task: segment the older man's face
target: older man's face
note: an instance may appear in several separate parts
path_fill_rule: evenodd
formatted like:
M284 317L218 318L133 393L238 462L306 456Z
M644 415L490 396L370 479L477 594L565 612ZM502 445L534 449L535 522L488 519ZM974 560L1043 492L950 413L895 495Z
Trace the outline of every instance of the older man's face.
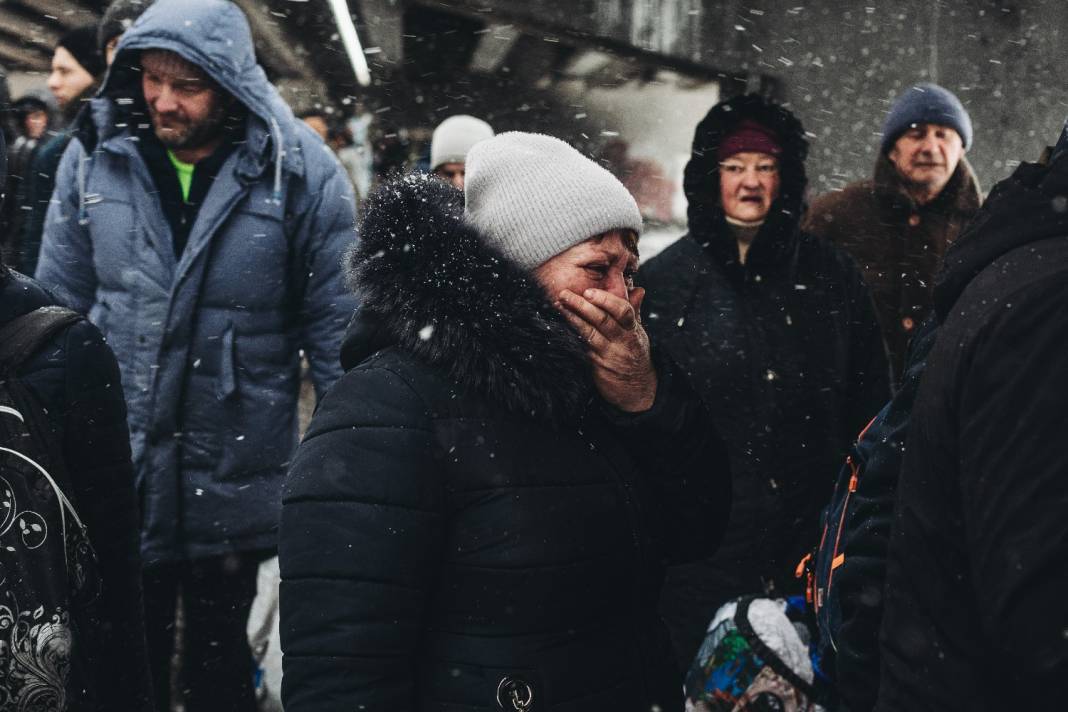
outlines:
M554 298L566 289L581 296L588 289L601 289L626 301L634 287L634 279L638 265L636 242L630 234L618 229L587 240L553 257L535 270L535 277L549 295Z
M225 114L225 95L201 69L172 52L154 50L143 52L141 59L143 91L155 134L164 145L173 150L199 148L219 135Z
M898 138L887 155L902 178L914 186L921 187L932 197L937 196L952 177L964 152L962 139L953 128L934 124L917 124L912 126Z

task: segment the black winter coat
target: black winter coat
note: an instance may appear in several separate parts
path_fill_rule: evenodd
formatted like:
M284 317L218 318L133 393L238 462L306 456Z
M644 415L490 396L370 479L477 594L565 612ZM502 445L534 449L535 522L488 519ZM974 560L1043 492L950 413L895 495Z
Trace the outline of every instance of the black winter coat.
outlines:
M1025 164L994 189L977 218L950 249L935 290L935 308L941 326L914 406L900 482L888 563L886 610L881 633L882 675L877 711L1064 710L1068 693L1068 478L1064 442L1068 421L1068 223L1063 197L1068 194L1068 161L1060 159L1051 166Z
M684 185L689 202L689 234L642 267L638 282L648 290L642 311L650 336L685 370L713 415L730 453L734 496L727 533L720 550L704 562L671 570L662 608L680 658L691 660L716 609L730 598L745 594L785 594L801 588L794 580L794 567L818 536L819 513L830 496L836 472L853 438L889 398L889 370L870 296L853 261L840 250L798 230L805 182L804 161L807 145L801 125L790 113L755 96L742 96L713 108L698 127ZM782 143L780 191L743 264L719 203L718 144L734 125L747 118L774 129Z
M730 505L727 453L684 377L662 364L656 404L646 413L627 417L594 397L584 347L527 273L484 245L461 221L462 194L434 179L412 177L386 187L372 200L354 263L363 302L342 350L347 370L319 406L290 471L283 494L280 540L283 697L287 712L350 710L496 710L499 684L530 685L536 710L682 710L681 677L656 610L664 562L715 549Z
M92 620L79 620L77 644L91 646L89 676L95 683L100 710L151 710L152 693L147 663L141 584L141 562L139 550L139 519L126 418L126 410L116 359L97 328L83 320L64 330L19 369L17 376L45 408L73 488L70 497L87 530L98 559L102 591L93 609L100 615ZM33 280L0 266L0 325L40 307L59 303ZM86 709L70 699L71 709Z

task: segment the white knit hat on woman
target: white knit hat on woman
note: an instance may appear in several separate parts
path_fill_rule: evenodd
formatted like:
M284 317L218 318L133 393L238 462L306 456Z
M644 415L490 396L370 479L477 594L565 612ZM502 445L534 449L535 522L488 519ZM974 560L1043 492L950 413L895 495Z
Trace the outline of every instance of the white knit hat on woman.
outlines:
M445 163L464 163L467 155L472 146L479 142L494 137L494 131L487 122L469 115L455 115L444 120L433 132L431 144L430 169L432 172Z
M481 142L472 148L467 157L465 188L465 218L485 239L522 267L532 270L551 258L592 237L612 230L625 229L641 234L642 218L635 200L619 180L608 171L563 141L543 134L509 132Z

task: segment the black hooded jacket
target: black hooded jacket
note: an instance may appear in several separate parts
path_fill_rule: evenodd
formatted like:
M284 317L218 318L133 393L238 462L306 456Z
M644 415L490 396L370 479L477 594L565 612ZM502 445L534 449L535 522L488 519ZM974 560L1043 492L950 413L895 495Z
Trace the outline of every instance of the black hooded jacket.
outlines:
M490 248L462 221L462 193L437 180L413 176L383 187L370 202L352 265L362 301L342 350L346 372L321 402L286 479L280 531L281 627L284 667L283 696L287 712L371 710L496 710L499 684L533 692L533 710L682 710L681 675L673 664L667 635L655 612L664 563L716 548L730 505L727 455L695 394L668 364L660 363L656 404L644 414L626 416L596 398L584 346L528 274Z
M741 96L715 106L697 127L692 158L684 171L690 233L642 267L638 282L648 290L642 311L650 336L686 371L711 412L730 452L735 499L724 544L707 562L671 570L662 608L681 659L691 659L717 607L736 595L772 592L780 595L794 590L793 567L818 536L818 517L830 494L834 476L852 439L889 398L889 375L884 348L868 291L855 264L843 252L799 230L806 181L804 165L808 145L800 122L785 109L756 96ZM774 130L783 149L780 158L781 189L743 263L720 206L717 149L723 138L745 118Z
M887 569L886 607L881 634L882 674L877 711L900 712L1064 709L1068 694L1068 474L1063 438L1068 425L1068 222L1068 161L1061 158L1049 166L1026 164L995 187L982 211L948 251L933 297L940 329L913 409L897 501Z

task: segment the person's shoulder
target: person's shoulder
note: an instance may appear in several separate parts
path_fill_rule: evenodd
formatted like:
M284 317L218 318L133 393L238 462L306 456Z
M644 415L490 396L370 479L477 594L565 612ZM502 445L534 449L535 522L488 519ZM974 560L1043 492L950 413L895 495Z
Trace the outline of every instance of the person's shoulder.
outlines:
M870 205L875 198L875 189L873 181L869 179L848 184L842 188L824 193L813 199L806 212L804 222L807 229L817 231L832 227L834 223L855 219L865 219L871 215Z
M1025 244L1004 254L983 268L960 294L946 320L947 324L957 318L974 325L1010 321L1018 322L1033 319L1035 314L1048 313L1052 305L1068 305L1068 237L1062 236Z
M292 125L292 137L302 157L304 169L310 185L317 185L330 179L340 174L344 175L344 169L333 150L329 147L315 131L301 120L293 118Z
M655 281L677 277L679 270L692 271L696 269L702 258L701 247L691 234L687 233L641 265L639 272L644 281Z
M418 427L420 423L426 425L446 386L444 376L394 345L374 353L344 373L327 392L318 408L307 437L312 437L319 432L345 427Z

